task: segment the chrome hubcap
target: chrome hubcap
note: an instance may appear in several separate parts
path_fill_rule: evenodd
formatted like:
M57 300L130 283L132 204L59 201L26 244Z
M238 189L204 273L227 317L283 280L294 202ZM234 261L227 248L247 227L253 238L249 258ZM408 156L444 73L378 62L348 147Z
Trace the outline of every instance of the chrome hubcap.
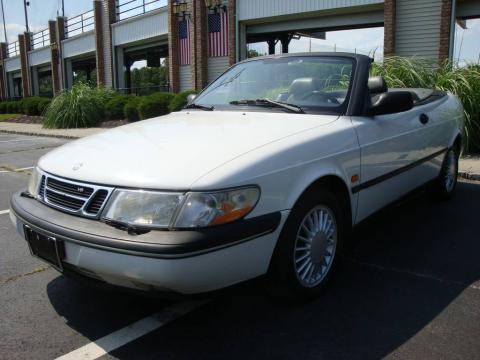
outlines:
M304 287L313 287L319 284L324 278L332 265L335 253L337 241L337 226L333 212L326 206L320 205L309 211L302 221L298 231L295 244L294 257L295 270L297 278Z
M453 150L450 150L447 155L446 157L445 168L445 179L444 177L445 187L447 191L447 192L451 192L454 188L457 174L457 167L456 156Z

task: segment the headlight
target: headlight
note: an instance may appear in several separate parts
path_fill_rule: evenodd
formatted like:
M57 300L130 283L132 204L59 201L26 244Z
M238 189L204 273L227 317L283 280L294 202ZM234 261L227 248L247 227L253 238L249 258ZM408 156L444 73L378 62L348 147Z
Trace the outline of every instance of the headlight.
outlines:
M220 192L204 193L189 193L186 198L173 225L176 228L182 228L203 227L224 224L241 218L248 214L255 206L261 193L257 187L249 187Z
M223 224L242 218L250 212L256 204L261 193L257 187L248 187L217 192L205 193L192 192L187 194L173 193L164 193L152 191L120 190L115 190L103 213L102 218L106 220L113 220L135 226L165 228L189 228L204 227Z
M135 190L115 190L105 209L103 217L109 220L114 220L126 223L132 225L150 227L169 227L176 209L184 195L177 193L163 193L151 191Z
M38 197L39 193L39 190L41 175L36 166L33 170L29 180L28 189L27 189L29 194L34 197Z

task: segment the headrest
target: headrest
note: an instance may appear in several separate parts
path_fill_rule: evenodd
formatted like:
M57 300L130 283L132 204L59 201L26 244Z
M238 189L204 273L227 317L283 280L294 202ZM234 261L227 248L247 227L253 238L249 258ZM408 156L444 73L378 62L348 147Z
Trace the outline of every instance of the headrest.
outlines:
M316 90L317 90L316 82L314 78L299 78L297 79L296 79L291 83L289 93L293 95L300 95L307 94Z
M370 77L368 80L368 87L371 94L377 94L384 93L388 91L387 85L385 79L381 76L377 76L375 77Z

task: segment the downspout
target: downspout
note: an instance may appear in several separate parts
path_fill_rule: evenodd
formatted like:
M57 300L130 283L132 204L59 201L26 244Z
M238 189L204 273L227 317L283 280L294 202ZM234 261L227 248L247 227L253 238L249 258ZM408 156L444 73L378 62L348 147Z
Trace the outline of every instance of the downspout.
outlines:
M451 25L450 29L449 50L449 60L452 60L454 55L455 37L456 16L456 5L457 1L456 0L452 0L451 5L452 6L451 11Z

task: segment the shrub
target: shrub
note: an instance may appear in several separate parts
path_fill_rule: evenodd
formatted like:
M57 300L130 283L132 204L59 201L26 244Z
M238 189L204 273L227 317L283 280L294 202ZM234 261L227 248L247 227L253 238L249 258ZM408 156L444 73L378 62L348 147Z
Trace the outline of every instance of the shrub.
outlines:
M3 114L7 113L7 102L0 102L0 114Z
M142 97L139 103L138 107L138 111L141 119L146 119L159 116L165 115L170 112L169 107L170 104L175 95L170 93L155 93L148 96Z
M444 62L441 66L437 66L430 61L413 58L391 57L385 59L383 64L376 63L372 64L371 73L374 76L379 75L384 77L389 87L431 88L450 92L457 96L464 106L466 121L466 138L464 142L465 149L469 151L480 151L480 67L477 65L469 65L464 67L460 67L456 64L452 62Z
M117 95L113 97L106 103L106 115L108 119L113 120L117 120L124 119L125 117L124 112L124 108L128 101L128 98L124 96L120 95Z
M84 83L77 83L69 90L64 91L54 98L45 113L43 124L44 128L74 128L89 127L97 125L104 120L105 108L105 102L109 100L114 95L113 91L100 88L93 88Z
M180 111L187 103L187 97L191 94L195 94L199 93L195 90L188 90L179 93L175 95L175 96L172 100L169 107L169 110L173 112L176 111Z
M132 96L128 98L127 102L124 106L123 111L124 117L129 121L136 121L140 120L140 116L138 110L138 106L141 98L136 96Z
M13 100L15 101L10 101L6 103L6 113L16 114L19 113L23 113L23 100Z
M24 113L28 115L32 115L36 116L41 115L48 106L50 104L51 100L47 98L37 97L28 97L23 100L23 109Z

